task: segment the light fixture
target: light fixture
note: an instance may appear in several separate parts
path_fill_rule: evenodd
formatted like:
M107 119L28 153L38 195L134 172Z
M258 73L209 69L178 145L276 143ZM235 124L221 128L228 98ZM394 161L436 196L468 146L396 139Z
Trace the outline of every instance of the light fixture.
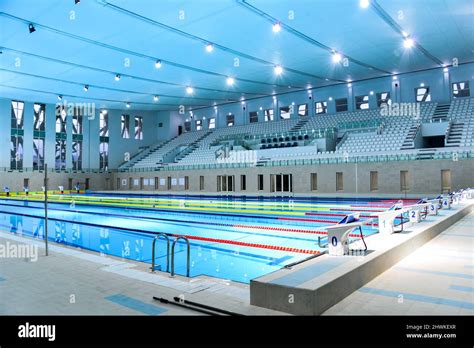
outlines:
M31 22L29 25L29 32L30 34L36 31L36 30L33 24Z
M105 115L106 114L108 113L107 109L102 109L100 112L100 113Z
M448 72L449 71L448 67L444 67L443 70L444 72Z
M241 104L244 105L245 105L245 101L241 101Z
M408 49L409 48L413 47L414 43L414 40L412 38L408 37L404 40L403 44L404 46L404 47Z
M62 100L63 96L62 95L58 95L57 98L58 100Z
M131 106L129 102L127 102L126 105L127 108L131 108L129 107Z
M263 107L258 108L261 110L263 110Z
M295 105L295 102L292 102L291 105Z
M194 90L192 87L187 87L186 89L186 93L189 94L193 94Z
M420 87L424 87L425 85L426 84L422 83L421 82Z
M120 74L116 74L114 79L116 80L114 81L119 81L121 78Z
M360 7L365 9L366 8L370 5L370 1L368 0L360 0Z
M342 55L340 53L334 52L332 56L332 61L335 63L339 63L342 59Z
M89 88L88 84L87 86L86 84L83 89L84 89L85 92L87 92Z
M226 81L227 85L232 86L234 84L235 80L233 77L227 77Z
M157 60L155 63L155 68L156 68L158 69L162 67L162 62L161 60Z
M75 4L79 4L80 2L80 0L75 0Z
M153 98L153 99L156 103L159 99L159 98L156 94Z
M409 36L409 35L406 31L402 31L403 38L404 36L405 38Z
M331 97L329 97L329 101L332 101L334 99Z
M272 29L274 33L277 33L281 31L281 24L278 22L277 22L273 24Z
M369 93L370 95L374 95L374 91L370 91Z
M209 43L208 43L205 48L208 53L209 51L209 53L213 51L214 49L214 48L213 44Z
M352 83L348 83L348 85L347 85L349 88L352 87Z
M392 78L393 80L397 80L398 79L397 76L393 76Z
M275 74L280 75L282 74L283 70L283 69L280 65L276 65L274 68L274 70Z

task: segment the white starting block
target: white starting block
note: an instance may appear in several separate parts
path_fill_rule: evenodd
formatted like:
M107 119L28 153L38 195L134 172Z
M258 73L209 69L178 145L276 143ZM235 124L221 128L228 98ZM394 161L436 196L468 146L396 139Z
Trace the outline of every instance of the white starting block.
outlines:
M443 196L441 204L441 209L442 209L446 210L451 208L451 197L447 196Z
M430 203L420 203L418 204L413 205L406 207L409 208L409 219L411 223L419 223L421 220L421 213L424 211L427 215Z
M439 200L438 199L434 199L429 201L428 211L428 215L437 215L438 213L439 204Z
M461 194L457 192L455 193L453 193L452 198L452 203L450 204L454 205L458 205L460 202L461 198Z
M405 207L395 210L389 210L381 212L377 212L370 215L373 216L377 216L379 223L378 228L379 226L379 233L384 234L392 234L394 231L394 225L395 219L408 212L410 208Z
M349 253L349 236L350 232L356 228L360 227L366 223L366 221L363 222L357 221L352 223L344 224L338 224L326 227L325 228L328 233L328 249L329 255L339 256L343 256Z

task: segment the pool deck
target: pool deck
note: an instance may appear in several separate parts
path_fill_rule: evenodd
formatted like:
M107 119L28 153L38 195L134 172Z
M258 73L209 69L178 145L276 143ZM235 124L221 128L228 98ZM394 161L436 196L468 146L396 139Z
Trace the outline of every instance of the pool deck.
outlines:
M377 234L366 239L370 253L365 256L345 256L341 257L325 255L295 266L290 269L282 269L252 280L250 287L251 304L288 313L299 315L320 315L385 271L402 259L473 211L473 201L456 206L449 210L440 210L438 216L429 216L421 223L409 226L404 232L390 235Z

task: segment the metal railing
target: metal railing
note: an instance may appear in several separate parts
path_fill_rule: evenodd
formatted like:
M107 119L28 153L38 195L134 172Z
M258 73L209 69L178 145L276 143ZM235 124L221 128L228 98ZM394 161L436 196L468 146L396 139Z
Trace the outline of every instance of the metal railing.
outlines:
M174 249L176 244L180 239L185 241L187 245L187 269L186 276L189 277L190 273L190 245L189 241L186 237L182 236L178 236L173 242L172 244L171 251L171 277L174 277L174 254L175 256Z
M166 272L169 272L169 264L170 240L168 235L164 233L158 233L155 237L152 243L152 262L151 271L154 272L156 267L155 266L155 248L156 242L160 237L164 237L167 243L166 256Z

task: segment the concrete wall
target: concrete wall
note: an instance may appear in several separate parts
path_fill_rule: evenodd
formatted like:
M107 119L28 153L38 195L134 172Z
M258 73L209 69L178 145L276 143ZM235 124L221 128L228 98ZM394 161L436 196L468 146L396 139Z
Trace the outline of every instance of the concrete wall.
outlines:
M208 170L164 171L137 173L120 173L112 174L115 190L128 190L129 178L136 179L165 178L180 178L189 177L189 190L185 190L183 185L172 186L171 192L203 192L217 192L217 175L235 175L235 191L227 194L246 195L270 195L270 174L293 174L293 195L320 195L336 193L336 172L343 172L344 187L342 191L337 191L338 195L354 195L393 194L401 196L405 194L400 188L400 171L405 170L409 171L409 182L410 188L406 193L419 195L426 194L433 194L441 192L441 170L446 169L451 170L453 190L465 187L474 186L474 159L457 161L441 160L404 161L355 164L335 164L268 167L236 168ZM378 191L370 191L370 171L378 171ZM318 179L318 191L311 191L310 182L310 173L317 173ZM264 191L259 191L257 185L257 177L260 173L264 175ZM246 175L246 184L247 188L244 192L240 189L241 175ZM199 176L205 176L204 191L199 190ZM155 191L154 184L142 188L146 191ZM166 185L158 187L158 192L168 192ZM117 177L121 182L125 178L125 185L117 186ZM132 190L140 190L139 185L132 186ZM287 193L275 193L275 195L292 195Z

